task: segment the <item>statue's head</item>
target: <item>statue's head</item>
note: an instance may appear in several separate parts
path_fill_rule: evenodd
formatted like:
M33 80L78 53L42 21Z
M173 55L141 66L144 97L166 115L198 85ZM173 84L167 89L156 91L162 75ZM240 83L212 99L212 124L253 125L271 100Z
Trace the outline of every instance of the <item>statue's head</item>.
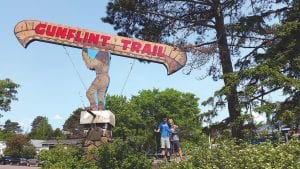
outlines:
M109 57L110 59L109 53L105 52L99 51L96 56L96 59L104 63L109 64Z

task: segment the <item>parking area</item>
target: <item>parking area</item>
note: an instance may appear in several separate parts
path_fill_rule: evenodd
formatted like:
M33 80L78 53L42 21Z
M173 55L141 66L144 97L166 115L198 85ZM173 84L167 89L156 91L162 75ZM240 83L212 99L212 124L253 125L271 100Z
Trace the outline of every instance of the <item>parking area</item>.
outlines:
M0 165L0 169L42 169L39 167L34 167L22 166L8 165Z

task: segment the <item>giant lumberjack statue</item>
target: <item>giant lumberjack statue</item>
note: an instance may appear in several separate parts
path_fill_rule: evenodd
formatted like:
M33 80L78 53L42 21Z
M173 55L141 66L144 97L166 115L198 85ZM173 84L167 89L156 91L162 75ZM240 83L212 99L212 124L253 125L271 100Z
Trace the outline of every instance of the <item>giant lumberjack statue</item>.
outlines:
M139 40L92 31L84 29L77 28L56 24L34 20L25 20L18 23L15 27L15 34L19 41L25 48L33 41L40 41L75 47L83 49L83 57L88 67L96 71L96 78L87 92L87 97L90 103L90 110L102 110L105 108L103 104L105 102L104 97L109 81L108 75L105 75L107 72L109 64L106 64L105 58L109 58L103 56L108 56L108 52L116 55L140 59L160 63L166 67L169 75L182 68L186 62L186 56L185 52L178 48L172 46ZM97 49L95 50L103 51L98 53L99 57L94 60L89 60L85 48ZM98 91L98 108L93 98L93 93Z
M109 67L110 57L108 53L106 52L99 51L96 56L96 58L92 60L88 55L87 49L83 49L82 52L82 56L85 63L89 69L97 71L96 72L96 77L87 91L86 95L90 103L90 110L104 110L105 108L105 104L104 106L105 100L105 95L110 81L108 73ZM94 93L97 93L98 101L98 106L97 108L96 103L94 97Z

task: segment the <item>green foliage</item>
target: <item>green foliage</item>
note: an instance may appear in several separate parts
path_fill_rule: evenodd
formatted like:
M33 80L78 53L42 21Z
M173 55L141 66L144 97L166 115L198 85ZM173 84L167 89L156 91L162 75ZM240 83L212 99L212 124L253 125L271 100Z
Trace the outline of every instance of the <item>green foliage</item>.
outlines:
M101 145L101 147L93 150L89 153L93 154L93 159L87 160L85 154L77 147L73 147L62 145L58 145L52 149L48 150L44 150L39 154L38 159L44 161L43 168L46 169L55 169L59 168L68 169L79 169L83 168L96 169L112 169L110 168L119 169L146 169L150 168L150 161L146 159L143 155L137 152L125 142L119 140L115 140L114 143Z
M111 110L113 110L113 112L120 112L124 111L124 109L126 106L128 99L127 101L126 97L122 96L112 95L108 95L106 99L106 109Z
M7 155L15 157L24 157L33 158L35 155L35 149L32 144L30 144L28 140L27 140L25 136L21 135L15 135L6 140L6 144L7 146L5 150L4 154Z
M74 147L63 145L56 145L55 147L49 150L43 150L39 153L38 158L39 160L44 162L43 165L43 169L56 169L60 168L65 169L72 169L91 168L96 168L91 164L89 164L81 160L81 156L79 147Z
M4 125L4 129L2 130L0 130L0 140L7 141L13 142L12 141L16 138L20 138L18 137L16 136L23 136L21 135L16 135L19 134L22 132L21 128L18 123L19 122L12 122L11 120L7 120Z
M37 118L36 116L31 124L31 128L32 126L31 131L32 132L33 132L37 129L35 128L39 128L38 127L42 121L48 120L46 119L48 118L41 116L37 116Z
M96 166L102 169L112 169L110 168L119 169L146 169L150 168L150 160L147 160L145 156L144 156L138 152L137 152L125 142L119 140L115 140L114 143L110 144L106 144L102 146L98 149L96 151Z
M274 120L282 120L287 124L294 127L300 124L299 108L300 92L300 36L296 36L300 34L299 14L300 12L300 1L291 1L291 5L289 10L282 14L282 24L278 24L273 27L274 38L265 42L266 52L262 52L257 50L246 57L238 61L239 62L235 65L241 69L235 73L235 79L239 80L239 85L244 89L238 94L242 97L246 98L245 106L251 106L257 111L266 113L267 117L273 114ZM280 94L284 95L285 99L284 101L270 100L267 96L277 91L276 95Z
M57 128L53 131L52 135L52 139L53 138L57 140L65 139L65 136L60 129L61 128Z
M16 133L20 133L22 132L21 125L20 127L18 122L13 122L10 120L9 120L5 121L5 122L3 131L6 132Z
M48 123L48 121L47 117L39 116L37 116L33 121L31 124L32 128L31 127L31 131L28 135L29 138L32 139L38 139L42 140L53 139L63 139L66 137L59 128L55 128L57 129L53 130L51 124ZM78 120L79 122L79 119Z
M13 100L18 100L16 96L17 92L16 88L20 87L20 86L9 79L3 79L5 80L0 80L0 110L5 111L5 112L10 111L11 108L10 105Z
M6 141L12 137L15 137L16 134L11 132L3 131L5 130L0 130L0 140L2 140Z
M36 155L36 150L34 146L28 142L26 145L25 144L21 152L21 157L28 159L33 159Z
M131 144L135 146L137 150L144 151L153 151L159 144L156 139L160 136L153 132L153 131L162 119L162 115L166 114L169 118L173 118L176 124L180 127L181 131L180 135L182 140L198 140L193 136L193 131L200 130L200 125L198 117L199 112L198 105L198 98L194 94L177 91L173 89L167 89L163 91L159 91L158 89L140 91L138 95L134 96L129 100L123 97L115 96L107 96L107 106L116 116L117 125L113 130L113 134L115 138L119 137L125 140L130 140Z
M31 131L28 136L32 139L37 139L42 140L51 139L52 137L53 131L52 127L48 122L48 118L39 116L35 118L32 123L32 127Z
M206 146L195 147L191 149L191 153L187 160L178 164L173 164L170 166L163 167L166 168L190 169L192 168L211 169L215 168L216 169L220 168L227 169L253 168L260 169L295 169L300 168L300 155L299 157L300 149L300 140L293 140L288 143L284 144L273 144L269 142L263 143L259 145L251 145L247 143L243 143L239 145L236 144L231 141L223 141L217 142L215 146L211 150Z
M66 131L68 131L72 134L66 136L69 138L82 138L84 134L83 133L83 126L80 125L80 113L85 109L79 108L75 110L65 122L63 126L63 130Z
M135 118L134 112L130 111L127 111L127 109L129 102L125 97L121 96L112 96L108 95L106 98L106 107L107 109L112 111L116 116L116 120L117 124L115 128L113 129L113 133L114 137L119 137L125 139L128 134L129 136L130 130L128 129L129 125L134 125L137 123L133 124L129 124L134 120L130 120Z

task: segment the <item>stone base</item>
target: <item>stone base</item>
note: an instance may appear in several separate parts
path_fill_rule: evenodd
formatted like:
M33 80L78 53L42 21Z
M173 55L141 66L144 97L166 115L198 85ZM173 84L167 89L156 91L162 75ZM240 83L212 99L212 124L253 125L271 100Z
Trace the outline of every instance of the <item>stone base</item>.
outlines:
M111 142L112 142L112 140L106 137L101 137L98 141L94 141L87 139L83 140L83 149L85 153L84 152L83 159L87 161L92 161L97 162L98 159L95 158L94 150L93 152L92 150L96 149L105 144L107 144Z
M86 150L90 150L94 148L97 148L104 144L106 144L110 142L110 139L106 137L101 137L98 141L94 141L87 139L84 140L83 146L85 149Z

